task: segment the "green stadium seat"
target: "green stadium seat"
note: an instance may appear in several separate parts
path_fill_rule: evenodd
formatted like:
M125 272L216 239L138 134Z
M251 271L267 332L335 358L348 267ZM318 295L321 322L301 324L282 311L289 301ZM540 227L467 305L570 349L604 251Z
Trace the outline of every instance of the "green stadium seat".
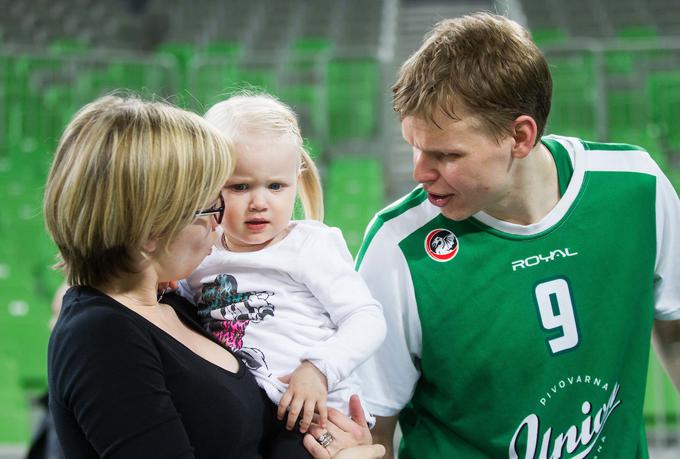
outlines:
M384 181L382 175L382 167L377 159L367 156L339 156L328 165L325 183L325 221L328 225L339 227L342 231L351 253L356 255L360 246L366 226L374 214L384 205Z
M8 114L8 106L9 102L7 84L11 70L10 64L10 60L7 56L0 54L0 158L7 154L7 148L8 124L7 120Z
M300 119L303 131L311 133L323 138L327 130L327 113L325 105L325 88L314 85L309 85L300 84L280 88L277 95L286 103L292 107Z
M160 94L168 85L165 76L164 69L156 65L150 63L119 61L111 64L107 69L109 82L117 88L129 89L138 93L147 98Z
M648 79L647 94L651 117L652 121L658 125L662 143L665 143L671 151L680 151L680 118L680 71L665 71L652 73Z
M286 63L287 68L299 73L310 72L314 72L318 67L320 60L332 52L334 45L329 39L320 37L303 37L293 42L290 47L290 57Z
M30 424L29 409L25 394L21 387L18 374L15 363L0 353L0 406L3 408L0 411L0 444L26 444L30 437Z
M634 73L635 69L635 54L629 51L611 50L613 51L605 51L604 57L605 61L605 68L608 74L615 74L630 75Z
M616 32L616 35L619 40L626 41L637 41L635 42L644 41L657 42L660 37L656 28L650 25L642 24L644 25L631 25L619 28Z
M680 168L671 168L667 173L667 176L674 187L677 193L680 195Z
M54 85L45 89L42 94L42 105L45 109L39 115L36 126L36 131L38 139L46 146L49 151L54 151L58 143L60 137L68 122L77 111L81 104L78 103L73 85L68 85L60 86Z
M303 37L293 42L290 49L297 55L316 55L333 51L333 44L329 39L321 37Z
M278 82L274 70L269 68L255 67L240 67L236 73L236 87L239 89L248 89L265 91L271 93L278 93Z
M596 89L593 60L590 54L577 54L571 56L550 58L549 63L554 83L552 106L547 128L548 132L564 135L571 135L587 139L597 139L595 117Z
M632 75L636 74L636 65L638 61L641 61L656 54L656 51L651 53L618 49L616 50L606 50L604 55L605 59L605 66L606 70L609 74ZM648 26L628 26L620 28L616 32L617 40L624 46L632 42L637 43L643 42L650 43L657 43L659 37L655 28Z
M643 412L646 424L653 428L659 426L663 427L678 426L680 421L677 407L680 406L680 398L654 353L655 352L651 352Z
M608 140L612 142L638 145L647 150L663 170L667 171L668 161L665 150L661 144L656 126L649 119L649 113L644 92L635 90L626 91L610 91L607 95L608 133Z
M85 55L89 50L89 46L85 42L75 39L62 38L53 41L48 46L48 50L51 54L60 56L69 55Z
M531 28L531 34L534 42L540 47L563 44L567 42L568 38L568 33L563 28L555 27L545 27L543 28Z
M183 98L188 87L188 83L190 64L191 60L195 56L197 51L194 45L188 43L166 42L161 45L157 51L156 55L171 58L175 65L177 70L176 79L177 77L176 93L182 100L177 101L178 105L186 106L186 102Z
M319 142L312 138L308 137L303 137L303 143L304 147L314 161L318 161L319 159L323 157L323 151L322 147Z
M204 112L211 106L216 103L227 98L229 94L235 90L237 77L237 67L234 61L222 58L216 59L196 59L192 65L189 76L189 81L188 96L198 112Z
M616 141L618 135L622 133L627 133L634 130L641 131L646 130L649 124L649 118L646 100L644 92L637 90L620 90L618 91L610 91L606 94L607 100L607 110L609 125L610 139Z
M211 42L205 45L201 50L201 54L210 56L214 56L221 59L229 58L230 59L238 59L242 53L242 49L239 43L231 41L221 41L219 42Z
M360 139L369 139L375 134L378 122L379 79L379 68L376 61L372 59L333 59L329 62L327 71L328 85L329 139L333 143L345 140Z
M37 134L34 128L41 113L41 93L40 88L36 86L35 76L42 72L57 72L62 66L61 59L57 57L36 57L19 55L11 59L6 88L7 114L6 124L7 128L7 142L12 152L20 148L26 139L33 144L38 142Z
M6 267L0 280L0 336L0 354L12 359L16 364L22 386L38 389L44 389L46 382L46 352L49 335L49 321L51 314L51 297L53 293L40 295L35 279L37 265L26 259L18 257L22 255L17 252Z

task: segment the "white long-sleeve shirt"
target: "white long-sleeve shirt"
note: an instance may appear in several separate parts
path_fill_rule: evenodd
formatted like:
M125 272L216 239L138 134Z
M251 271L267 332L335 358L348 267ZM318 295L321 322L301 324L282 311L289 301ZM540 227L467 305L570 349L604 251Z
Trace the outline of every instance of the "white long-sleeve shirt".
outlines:
M353 371L376 350L385 338L386 328L381 306L373 297L361 277L354 271L351 256L339 230L314 221L295 221L290 224L286 237L274 244L256 252L232 252L217 246L189 278L180 282L180 293L196 304L204 324L223 344L228 346L244 360L272 401L277 404L288 386L277 378L293 372L302 361L308 360L324 373L328 382L328 405L347 413L349 396L359 392L359 382Z

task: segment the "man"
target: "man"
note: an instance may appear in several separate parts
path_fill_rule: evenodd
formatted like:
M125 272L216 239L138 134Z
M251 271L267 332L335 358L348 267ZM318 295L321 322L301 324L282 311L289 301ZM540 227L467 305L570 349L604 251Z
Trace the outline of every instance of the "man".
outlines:
M550 108L552 81L545 59L521 26L501 16L477 14L438 23L419 50L404 63L393 89L395 110L400 114L404 139L413 147L414 179L422 185L377 215L369 227L356 263L376 298L383 304L388 326L387 339L377 354L360 369L367 406L379 419L373 435L390 449L398 418L403 432L400 458L647 458L642 410L652 326L676 387L680 382L677 345L680 341L680 202L670 183L645 151L631 145L594 143L554 135L541 138Z

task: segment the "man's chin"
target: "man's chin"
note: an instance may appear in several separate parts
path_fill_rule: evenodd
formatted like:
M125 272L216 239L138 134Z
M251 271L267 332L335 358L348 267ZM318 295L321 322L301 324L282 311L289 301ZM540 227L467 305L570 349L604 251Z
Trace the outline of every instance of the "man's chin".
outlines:
M467 219L474 214L468 209L450 209L445 207L440 210L442 215L447 218L454 221L463 221Z

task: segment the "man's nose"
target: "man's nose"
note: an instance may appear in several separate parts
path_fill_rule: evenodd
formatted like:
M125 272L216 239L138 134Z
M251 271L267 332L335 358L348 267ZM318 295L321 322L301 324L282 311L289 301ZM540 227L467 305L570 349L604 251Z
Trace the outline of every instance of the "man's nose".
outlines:
M434 159L429 155L421 151L413 149L413 173L412 175L414 180L419 183L426 183L435 181L437 179L438 175Z

